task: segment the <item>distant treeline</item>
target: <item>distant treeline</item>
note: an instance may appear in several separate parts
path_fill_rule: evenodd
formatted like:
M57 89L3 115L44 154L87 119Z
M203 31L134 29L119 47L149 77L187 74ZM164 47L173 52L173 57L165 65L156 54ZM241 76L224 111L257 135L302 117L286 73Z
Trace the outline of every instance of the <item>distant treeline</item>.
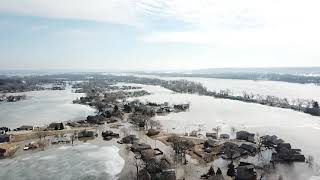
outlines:
M230 79L251 80L262 80L279 81L286 82L295 83L308 84L306 83L320 84L320 76L307 76L303 75L287 74L267 73L224 73L204 74L194 74L174 73L146 73L149 75L156 75L166 77L194 77L209 78Z
M51 77L37 76L31 76L21 77L15 76L17 77L12 77L0 76L0 92L3 93L14 93L21 92L34 91L43 90L47 89L42 86L42 85L49 84L61 85L65 85L65 83L63 79L56 79ZM56 90L61 90L64 88L60 88L54 87L51 89Z

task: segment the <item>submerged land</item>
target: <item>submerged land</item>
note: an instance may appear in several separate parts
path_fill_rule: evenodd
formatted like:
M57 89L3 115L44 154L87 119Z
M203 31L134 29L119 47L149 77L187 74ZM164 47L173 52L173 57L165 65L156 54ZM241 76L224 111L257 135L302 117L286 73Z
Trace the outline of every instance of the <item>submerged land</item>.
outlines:
M304 149L296 144L292 145L283 137L279 137L274 134L262 134L244 129L232 127L227 132L219 125L203 129L202 127L188 129L181 133L181 127L173 127L169 130L166 121L159 120L175 114L186 114L194 104L188 102L184 103L158 102L150 100L143 101L143 97L151 97L155 91L148 91L148 88L164 89L176 94L188 94L210 98L230 100L295 111L318 118L320 110L317 99L289 99L281 97L259 95L244 91L242 96L234 95L227 90L214 91L208 90L202 83L186 80L167 80L127 75L116 75L96 73L90 74L65 74L30 77L5 77L0 85L0 90L3 94L12 93L23 93L29 91L39 91L52 90L63 91L69 87L73 92L82 95L69 103L88 106L94 109L95 113L82 119L57 122L39 126L21 124L21 127L2 127L0 154L4 158L13 158L39 152L46 151L56 148L69 146L75 149L83 144L90 143L100 146L116 146L124 162L121 172L112 173L107 175L112 179L202 179L271 179L290 178L292 174L299 174L295 168L291 168L291 172L282 171L286 167L297 167L307 179L318 175L319 171L316 159L312 154L304 154ZM1 103L19 103L19 102L4 101ZM13 175L7 174L8 177L16 177ZM99 173L96 177L103 176ZM300 175L294 178L299 179Z

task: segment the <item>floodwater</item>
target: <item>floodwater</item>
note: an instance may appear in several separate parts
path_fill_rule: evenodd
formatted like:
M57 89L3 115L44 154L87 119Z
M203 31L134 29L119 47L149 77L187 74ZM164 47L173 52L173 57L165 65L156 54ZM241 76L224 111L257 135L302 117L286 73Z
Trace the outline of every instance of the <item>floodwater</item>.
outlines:
M131 99L137 99L161 103L168 102L172 104L183 103L190 103L190 110L186 112L174 113L164 116L156 116L162 123L163 129L169 132L189 132L196 130L203 134L218 126L222 128L221 133L231 134L231 126L239 130L245 130L259 134L260 136L268 134L277 136L292 144L293 148L301 148L303 154L314 156L316 162L320 164L320 144L318 139L320 135L320 117L316 117L303 113L290 110L223 99L218 99L211 97L188 94L178 94L158 86L137 85L153 94L147 96ZM119 149L113 145L104 146L92 144L85 144L77 146L62 146L37 153L18 156L12 159L0 160L0 179L55 179L71 180L76 179L114 179L117 174L121 172L124 162L118 154ZM45 91L27 92L28 99L20 102L0 104L0 126L6 126L13 128L26 124L36 125L47 124L52 122L83 118L94 113L93 109L87 106L72 104L72 100L83 95L72 93L69 89L64 91ZM218 89L229 89L235 92L236 90L241 93L244 88L248 88L254 93L273 95L280 97L309 98L315 99L320 97L318 86L285 83L279 82L251 81L237 88L236 84L241 84L242 80L221 80L221 84L217 83L221 79L191 78L195 81L201 82L211 90ZM305 174L301 173L307 180L313 175L320 175L315 172L309 172ZM292 169L282 169L281 170L289 173ZM297 174L289 177L293 180L293 176L299 179ZM249 83L259 83L254 86ZM285 84L291 84L285 89Z
M171 104L184 103L190 103L190 110L186 112L176 113L172 113L167 116L157 116L156 118L161 121L164 129L169 132L177 132L181 133L190 132L196 130L205 135L205 132L212 131L213 128L220 126L222 130L221 133L227 133L232 135L231 127L235 127L238 130L245 130L259 134L260 136L265 135L276 135L287 142L291 143L292 147L302 149L302 153L307 157L311 155L315 158L315 162L320 163L320 144L318 143L320 135L320 118L303 113L290 110L237 101L222 99L218 99L211 97L188 94L181 94L170 92L166 89L160 87L150 86L144 86L144 89L152 93L152 94L147 96L136 98L140 100L160 103L167 102ZM152 92L156 88L156 93Z
M16 128L22 125L32 125L39 126L49 124L52 122L58 122L70 120L77 120L85 118L89 115L94 114L95 110L85 105L73 104L72 101L79 97L84 96L84 94L77 93L73 93L70 87L65 90L59 91L46 90L44 91L34 91L22 93L18 93L27 95L27 99L21 101L9 103L10 102L4 102L0 103L0 127L5 126L11 128Z
M304 99L320 101L320 86L313 84L305 84L291 83L276 81L260 81L246 80L226 79L208 78L186 77L167 77L143 75L137 75L135 76L143 77L156 78L166 80L179 80L183 79L195 82L198 82L202 84L209 90L218 92L221 90L226 90L226 89L230 90L233 95L243 95L243 92L251 93L255 95L259 94L265 96L269 95L274 96L281 98L294 99Z
M120 173L125 163L121 156L119 154L119 148L111 145L99 145L87 143L85 143L74 146L69 145L57 146L50 148L47 150L31 154L26 154L10 159L0 160L0 179L3 180L111 180L116 179L116 175Z

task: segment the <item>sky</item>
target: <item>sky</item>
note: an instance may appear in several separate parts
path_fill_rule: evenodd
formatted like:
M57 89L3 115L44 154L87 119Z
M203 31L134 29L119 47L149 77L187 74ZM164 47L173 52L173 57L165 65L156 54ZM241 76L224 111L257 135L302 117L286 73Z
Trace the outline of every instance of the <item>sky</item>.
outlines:
M281 67L320 66L320 53L319 49L320 35L320 10L320 1L316 0L22 0L0 0L0 69L82 69L117 70L178 70L227 67Z

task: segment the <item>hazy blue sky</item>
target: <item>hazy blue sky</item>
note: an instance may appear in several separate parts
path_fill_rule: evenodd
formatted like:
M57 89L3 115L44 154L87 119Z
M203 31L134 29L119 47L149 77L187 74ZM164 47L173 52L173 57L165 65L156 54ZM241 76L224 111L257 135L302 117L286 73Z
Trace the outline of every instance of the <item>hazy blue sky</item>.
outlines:
M124 69L190 69L222 67L304 66L320 66L319 35L320 29L319 12L320 0L0 0L0 69L31 69L35 68L56 69Z

